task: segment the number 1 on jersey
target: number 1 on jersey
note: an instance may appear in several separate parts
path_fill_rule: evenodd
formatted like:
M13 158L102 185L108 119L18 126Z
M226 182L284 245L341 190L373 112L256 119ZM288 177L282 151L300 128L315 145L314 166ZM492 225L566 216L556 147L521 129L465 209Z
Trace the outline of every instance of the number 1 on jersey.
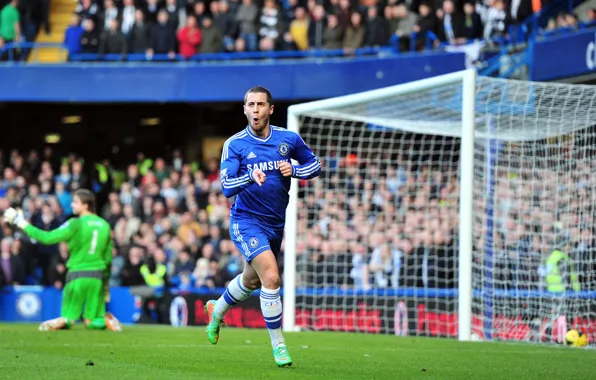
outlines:
M87 253L91 254L94 254L97 247L98 237L98 231L99 230L95 229L93 231L91 243L89 252Z

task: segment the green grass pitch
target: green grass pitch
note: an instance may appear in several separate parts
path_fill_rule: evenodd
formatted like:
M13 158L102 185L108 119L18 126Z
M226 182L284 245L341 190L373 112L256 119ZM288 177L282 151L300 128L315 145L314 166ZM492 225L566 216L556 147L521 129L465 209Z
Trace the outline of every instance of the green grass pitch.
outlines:
M219 344L213 347L206 339L202 328L175 328L167 326L127 326L122 334L105 331L88 331L79 325L69 331L39 332L36 325L24 324L0 324L0 379L159 379L342 379L464 379L522 379L564 379L575 380L596 378L596 351L588 349L497 343L461 343L454 340L320 332L308 332L284 334L295 364L290 368L277 368L273 361L267 331L261 330L222 328Z

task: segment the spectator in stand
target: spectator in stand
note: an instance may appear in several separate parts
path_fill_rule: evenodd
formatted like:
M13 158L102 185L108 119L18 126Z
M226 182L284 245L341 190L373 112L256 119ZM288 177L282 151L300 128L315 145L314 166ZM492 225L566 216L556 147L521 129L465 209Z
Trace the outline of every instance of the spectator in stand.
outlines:
M259 15L259 11L257 7L253 2L253 0L242 0L242 4L238 9L235 20L238 24L239 30L239 38L241 38L245 41L247 50L250 51L256 51L258 46L257 25L257 20Z
M321 5L314 5L310 18L308 30L308 44L310 48L316 48L318 49L323 47L325 30L327 25L326 24L326 13L324 7Z
M72 179L70 185L70 190L73 192L80 188L87 188L90 184L89 178L83 171L83 165L81 161L75 160L77 161L72 162Z
M55 176L55 178L54 182L56 183L61 182L64 186L68 187L70 184L72 180L72 176L70 172L70 169L68 164L62 164L60 167L60 172L59 174Z
M81 44L81 37L84 31L81 25L81 19L79 15L74 12L71 19L71 23L65 32L64 43L68 51L68 59L69 61L72 55L80 53L82 49Z
M160 10L158 16L158 23L152 29L152 40L149 48L147 52L148 57L151 58L155 54L167 54L169 59L175 59L175 52L176 38L174 30L168 20L168 13L164 10Z
M177 36L178 41L179 45L179 54L185 58L189 59L197 53L197 49L201 41L201 29L198 28L196 19L193 15L189 15L186 19L186 26L178 31Z
M147 0L147 4L145 10L145 19L148 24L153 25L157 24L160 7L158 1L159 0Z
M72 212L72 207L71 205L72 201L72 197L71 193L66 190L66 187L63 182L55 182L55 195L60 207L63 211L65 215L70 215Z
M99 34L95 28L95 24L92 19L88 18L83 21L83 25L84 31L81 36L81 54L97 54L99 51L99 45L100 41ZM73 180L73 185L75 183Z
M469 40L474 40L479 39L483 37L483 27L482 22L480 16L476 12L474 5L467 1L464 5L464 12L463 33L463 37Z
M129 42L130 40L130 36L133 27L136 21L136 9L134 4L134 0L124 0L123 5L121 21L121 32Z
M432 10L428 3L421 3L419 7L419 17L417 22L414 26L412 30L413 32L417 33L416 38L417 50L423 49L426 43L427 36L429 32L435 33L438 27L436 15Z
M589 8L586 12L586 22L588 27L593 27L596 23L596 8Z
M578 19L576 15L572 13L566 13L564 17L565 17L565 21L566 27L573 30L573 31L578 30L579 26L579 24Z
M121 12L115 4L113 0L104 0L104 5L103 10L100 11L98 15L98 21L97 26L102 32L110 29L111 25L111 21L114 20L121 21Z
M119 21L115 18L110 20L109 28L103 32L100 42L99 49L99 58L103 59L105 54L120 54L122 60L126 60L127 49L127 45L126 40L120 29Z
M387 46L391 32L389 29L389 21L386 19L378 16L378 10L377 6L372 6L367 9L367 19L364 46L369 47Z
M308 39L308 33L309 21L306 17L306 13L304 7L296 7L294 11L295 18L289 22L289 31L291 35L292 39L296 44L299 50L306 50L309 48Z
M345 32L344 38L343 45L344 50L351 52L357 49L362 47L364 40L365 33L365 29L362 23L362 15L358 12L353 12L350 19L350 23Z
M199 52L202 54L217 53L223 51L223 38L221 32L217 26L213 22L212 18L209 16L205 16L202 21L201 29L203 38L201 43L199 47Z
M264 8L262 8L259 20L260 26L258 32L261 42L266 38L268 44L276 47L280 45L284 29L282 14L279 10L277 5L276 0L265 0Z
M135 10L135 21L129 34L129 52L133 54L144 54L148 50L150 46L151 36L151 26L145 22L145 17L143 11L139 10Z
M185 7L178 7L177 0L166 0L166 4L164 8L168 14L168 21L173 29L177 31L184 27L186 24L186 11Z
M400 51L406 51L410 49L410 36L414 29L418 19L417 15L409 11L407 7L403 4L393 6L393 16L397 21L397 29L392 33L397 37Z
M234 16L230 11L228 1L224 0L212 1L210 6L214 23L220 31L223 38L224 51L234 51L234 44L235 40L234 37L237 33L237 25Z
M0 10L0 48L6 44L21 41L21 37L20 14L18 8L18 0L12 0ZM15 60L18 60L18 52L16 49L11 51ZM8 59L8 50L3 57L0 57L0 61Z
M20 285L24 284L25 276L25 265L20 256L12 253L12 245L18 244L11 238L7 237L0 240L0 286L5 285Z
M350 22L350 18L352 13L352 7L350 1L351 0L339 0L339 8L336 13L338 17L339 25L345 30L348 26Z
M206 16L207 14L205 4L203 1L200 1L194 4L194 8L192 14L194 14L197 20L197 23L200 25L202 21L202 18Z
M343 45L343 39L344 31L342 27L339 23L338 17L332 13L327 16L327 27L324 34L324 49L341 49Z
M487 40L491 40L498 37L503 37L506 32L506 25L507 15L504 9L504 4L502 0L495 0L492 6L488 10L487 15L487 19L484 31L484 38Z

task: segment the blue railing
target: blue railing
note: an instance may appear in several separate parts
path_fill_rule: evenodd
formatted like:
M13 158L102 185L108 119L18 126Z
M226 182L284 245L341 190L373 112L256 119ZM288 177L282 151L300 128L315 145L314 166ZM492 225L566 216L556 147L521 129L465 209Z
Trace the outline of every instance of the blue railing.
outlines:
M486 76L502 78L510 78L522 66L527 65L531 67L533 56L529 48L514 54L511 54L503 51L499 54L492 57L486 61L484 67L479 70L479 75ZM508 60L508 68L506 71L502 71L503 58L504 59ZM533 42L529 43L533 45Z

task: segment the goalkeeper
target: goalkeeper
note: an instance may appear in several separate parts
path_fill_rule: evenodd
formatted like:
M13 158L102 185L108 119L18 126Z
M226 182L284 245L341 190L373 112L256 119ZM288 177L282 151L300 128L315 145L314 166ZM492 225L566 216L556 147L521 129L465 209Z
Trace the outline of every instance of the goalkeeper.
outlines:
M105 308L106 292L105 286L108 282L112 258L112 243L110 226L106 221L95 214L96 201L93 193L85 189L78 189L73 195L72 209L77 218L72 218L56 229L51 231L43 231L29 224L25 219L21 211L13 208L6 209L3 220L20 228L31 238L43 244L52 245L61 242L67 242L70 255L66 265L68 271L63 292L62 308L60 317L42 323L39 329L43 331L50 330L57 330L70 328L82 315L86 326L90 329L109 329L113 331L121 331L122 325L111 313L107 313Z

